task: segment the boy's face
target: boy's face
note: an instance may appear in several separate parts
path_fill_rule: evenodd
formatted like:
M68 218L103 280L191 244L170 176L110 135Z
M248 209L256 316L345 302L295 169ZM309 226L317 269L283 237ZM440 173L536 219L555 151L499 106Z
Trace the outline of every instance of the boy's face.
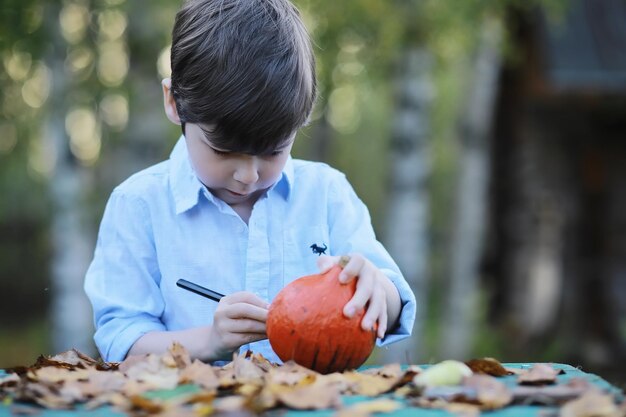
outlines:
M228 150L216 148L206 136L203 130L197 124L187 123L185 127L185 138L190 159L198 178L214 195L230 205L251 205L270 187L279 179L290 153L295 135L283 146L266 155L251 155L228 152Z

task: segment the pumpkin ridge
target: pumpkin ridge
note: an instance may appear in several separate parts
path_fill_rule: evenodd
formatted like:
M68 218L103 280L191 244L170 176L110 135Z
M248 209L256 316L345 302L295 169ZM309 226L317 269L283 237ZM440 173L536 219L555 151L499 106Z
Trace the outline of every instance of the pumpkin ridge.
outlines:
M328 373L330 371L334 371L335 366L335 362L337 359L339 355L340 347L338 347L333 353L333 354L326 368L325 374L326 373Z
M311 369L316 369L316 366L319 352L320 350L318 349L320 348L314 350L314 352L312 362Z
M345 363L343 367L347 369L350 369L354 367L351 365L353 356L354 356L354 352L353 350L352 354L348 355L348 356Z

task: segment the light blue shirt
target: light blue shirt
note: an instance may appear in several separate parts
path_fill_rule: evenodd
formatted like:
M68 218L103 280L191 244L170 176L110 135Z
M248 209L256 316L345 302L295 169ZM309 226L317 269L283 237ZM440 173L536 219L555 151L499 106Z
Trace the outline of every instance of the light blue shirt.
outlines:
M168 160L137 173L115 188L107 204L100 227L94 258L86 275L85 290L93 306L96 329L94 339L103 358L108 361L121 361L138 338L151 331L179 330L212 324L217 303L176 286L176 280L183 278L223 294L246 290L270 302L285 285L299 277L319 272L315 262L319 255L312 251L311 245L326 246L328 256L357 252L363 254L389 277L399 291L402 307L399 326L389 332L378 345L394 342L410 336L416 312L415 297L390 255L376 239L367 209L357 196L343 174L327 165L289 158L280 179L255 204L247 225L230 206L212 195L197 178L190 163L185 143L181 137ZM266 339L241 347L241 351L252 350L275 362L281 363Z

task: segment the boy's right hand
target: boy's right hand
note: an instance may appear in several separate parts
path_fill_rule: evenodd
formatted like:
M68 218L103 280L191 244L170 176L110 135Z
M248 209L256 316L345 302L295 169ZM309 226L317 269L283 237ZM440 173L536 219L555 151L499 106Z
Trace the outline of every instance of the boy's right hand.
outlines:
M216 359L230 360L234 351L238 350L242 345L267 338L266 331L266 322L269 304L251 292L241 291L222 297L215 312L213 324L211 328L208 342L212 357Z

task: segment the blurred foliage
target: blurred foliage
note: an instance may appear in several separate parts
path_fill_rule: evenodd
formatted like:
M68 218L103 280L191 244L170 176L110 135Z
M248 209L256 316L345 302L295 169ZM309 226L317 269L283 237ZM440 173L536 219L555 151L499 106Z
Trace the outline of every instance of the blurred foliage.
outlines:
M49 225L54 212L49 191L59 164L68 164L91 183L82 203L94 234L106 200L113 186L135 171L166 158L180 131L162 115L160 79L168 75L170 33L178 2L154 0L148 3L119 0L3 0L0 4L0 220L0 283L3 294L11 294L0 307L0 316L17 327L45 314L49 303ZM387 149L393 109L392 89L398 58L411 45L428 47L436 60L433 76L437 94L432 117L433 271L434 280L443 265L457 154L455 125L467 79L466 70L476 44L479 27L487 16L501 18L509 7L531 8L531 2L520 0L407 0L377 1L297 0L315 43L321 93L311 126L303 130L294 149L294 156L308 158L316 144L318 123L323 117L330 125L328 162L346 172L360 196L369 205L377 232L383 228L387 178ZM555 0L541 3L558 11L565 2ZM436 332L437 304L433 304L431 334ZM45 350L44 338L27 336L24 343L40 343ZM22 336L3 332L1 346L12 349L3 339ZM435 342L427 341L431 352L436 352ZM65 141L58 147L58 128ZM0 361L7 357L6 351L0 351ZM35 325L33 332L45 326Z

